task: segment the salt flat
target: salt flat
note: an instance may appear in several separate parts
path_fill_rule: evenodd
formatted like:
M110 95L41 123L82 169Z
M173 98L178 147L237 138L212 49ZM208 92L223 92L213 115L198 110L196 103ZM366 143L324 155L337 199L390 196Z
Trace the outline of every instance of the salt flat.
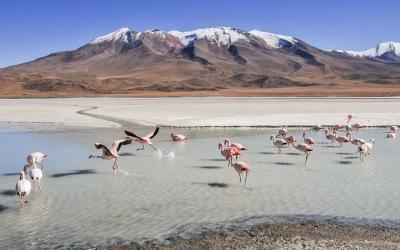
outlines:
M383 126L393 124L400 124L400 98L271 98L237 97L210 97L192 98L79 98L57 99L6 99L0 100L0 123L34 123L52 126L83 126L112 127L119 126L117 123L87 116L77 113L78 111L97 107L85 112L89 114L93 114L147 125L154 125L186 127L217 126L310 126L318 124L324 125L342 123L348 114L356 115L355 121L367 126Z

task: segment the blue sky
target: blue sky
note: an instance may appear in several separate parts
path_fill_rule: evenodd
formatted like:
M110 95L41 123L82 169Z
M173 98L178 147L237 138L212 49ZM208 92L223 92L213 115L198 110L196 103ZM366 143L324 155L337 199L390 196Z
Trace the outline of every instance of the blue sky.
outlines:
M84 1L72 0L67 1L17 0L1 0L0 5L0 67L21 63L58 51L74 49L86 43L95 37L112 31L121 27L130 27L139 31L155 28L159 28L163 30L190 30L203 27L228 26L240 28L245 30L258 29L275 33L295 36L315 46L322 48L352 50L363 50L374 46L378 43L384 41L400 41L399 17L400 1L392 0L369 1L365 0L338 0L334 1L322 0L297 1L293 0L278 1L224 0L180 1L176 0L154 1L100 1L88 0Z

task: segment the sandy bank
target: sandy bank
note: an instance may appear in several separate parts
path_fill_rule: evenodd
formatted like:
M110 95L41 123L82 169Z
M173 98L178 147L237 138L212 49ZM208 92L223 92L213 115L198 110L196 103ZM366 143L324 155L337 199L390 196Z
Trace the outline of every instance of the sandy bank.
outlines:
M0 123L47 123L71 126L75 125L84 126L110 127L118 125L114 122L78 114L76 112L94 106L98 109L88 110L86 113L140 124L183 127L232 126L254 127L259 126L313 126L317 124L325 125L345 123L345 117L349 114L356 115L354 121L366 126L382 126L400 123L400 98L264 98L205 97L201 98L83 98L61 99L10 99L0 100Z

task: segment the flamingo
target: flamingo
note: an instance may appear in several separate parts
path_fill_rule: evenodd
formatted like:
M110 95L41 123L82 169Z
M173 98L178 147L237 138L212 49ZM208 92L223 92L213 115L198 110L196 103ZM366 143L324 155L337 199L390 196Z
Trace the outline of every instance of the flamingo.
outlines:
M228 147L235 147L241 150L247 150L242 144L238 143L231 143L229 139L225 139L224 141L224 145Z
M397 133L399 129L398 126L394 125L390 127L389 131L393 133Z
M344 126L339 124L335 124L333 129L335 130L339 130L343 128Z
M363 161L363 160L366 156L370 154L369 152L372 148L374 143L374 141L375 140L371 139L371 142L367 142L358 146L358 153L359 151L361 161Z
M387 138L391 139L395 139L396 135L397 134L391 132L387 134L386 137Z
M29 196L29 195L31 191L31 183L27 180L25 178L25 173L24 171L20 171L20 179L16 184L16 192L17 194L20 198L21 206L24 207L25 203L28 203L27 196Z
M142 146L142 148L138 148L137 150L144 150L144 146L145 144L150 146L155 150L160 151L152 145L151 139L155 137L158 133L160 128L159 127L155 127L157 128L152 132L147 135L142 137L138 136L133 133L126 130L125 129L125 133L128 137L128 139L133 140L141 144Z
M351 143L354 145L358 146L365 143L366 141L364 139L358 138L353 138L351 134L349 132L349 138Z
M288 146L288 144L287 140L284 139L276 138L273 136L272 137L271 135L270 140L272 140L273 144L278 148L278 153L280 153L282 148Z
M351 141L351 134L349 133L347 133L346 136L339 136L335 137L335 139L340 145L341 148L343 144L343 143L347 143Z
M325 130L325 134L327 139L331 141L331 143L334 143L336 137L336 133L334 130L332 133L328 131L330 130L326 129Z
M30 168L35 164L40 164L41 166L41 170L43 170L43 166L42 162L48 155L44 153L40 152L34 152L27 156L26 160L27 164L27 165L24 166L24 170L25 174L28 174Z
M353 126L356 131L357 131L362 128L364 127L360 124L359 123L355 123Z
M306 157L305 161L305 165L306 165L310 152L314 150L312 146L304 143L295 145L296 140L295 137L291 136L289 138L290 141L293 145L293 147L300 151L305 153Z
M353 115L349 114L346 119L347 120L347 124L351 123L349 122L355 117Z
M317 126L312 127L312 129L318 131L318 130L322 130L324 128L320 125L315 125Z
M303 132L303 136L304 142L305 143L309 145L317 144L316 143L316 142L313 138L309 137L308 138L306 132Z
M353 127L349 124L347 124L343 126L346 130L348 132L353 130Z
M174 141L184 141L188 139L186 136L179 134L171 133L171 139Z
M246 163L239 161L234 163L233 162L233 167L238 174L239 176L240 182L241 184L241 175L244 171L245 173L245 187L247 187L247 179L248 173L250 170L251 169L249 165Z
M364 145L370 150L372 150L374 143L375 145L375 140L374 139L370 139L370 142L366 142L362 145Z
M30 176L33 182L34 188L38 185L39 186L39 190L41 190L41 182L40 184L43 175L42 170L37 167L36 163L34 163L34 167L32 168L30 172ZM37 184L36 183L37 181Z
M278 135L277 133L276 137L281 137L285 138L288 134L288 133L287 129L282 129L284 128L280 129L279 128Z
M117 171L118 167L116 162L119 155L118 153L122 145L127 145L131 143L133 141L130 139L121 139L123 140L118 140L114 141L112 145L111 150L109 149L104 145L100 143L95 143L95 147L98 149L102 149L102 155L91 155L90 154L89 159L94 158L100 158L105 160L109 160L114 159L114 162L112 168L115 172Z
M232 163L233 156L236 156L236 158L241 154L240 149L233 147L224 147L224 146L221 142L220 144L219 142L218 147L220 150L222 156L227 160L228 160L228 167L233 164Z

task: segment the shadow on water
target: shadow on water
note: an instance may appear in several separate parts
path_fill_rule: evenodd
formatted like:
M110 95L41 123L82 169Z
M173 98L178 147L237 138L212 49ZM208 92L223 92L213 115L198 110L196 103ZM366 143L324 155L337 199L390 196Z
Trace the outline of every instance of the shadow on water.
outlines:
M195 168L210 169L220 169L224 167L218 166L205 165L203 166L194 166Z
M338 146L334 145L326 145L328 146L324 146L322 147L333 148L338 148Z
M6 206L0 204L0 213L5 211L7 208Z
M338 152L335 154L340 155L354 155L355 153L342 152Z
M359 159L359 157L357 156L347 156L349 157L345 157L345 159Z
M76 175L80 175L95 174L98 172L92 169L84 169L82 170L78 170L66 173L60 173L51 175L51 177L56 178L69 176Z
M207 183L208 186L216 188L224 188L228 187L228 184L215 182L214 182Z
M284 154L288 155L303 155L300 153L296 153L291 152L287 153Z
M127 152L123 153L119 153L119 156L135 156L136 154L131 153Z
M288 162L272 162L272 164L277 165L283 166L287 166L296 165L294 163Z
M8 196L14 196L16 195L16 191L14 190L4 190L0 192L1 195Z
M336 161L336 163L343 165L353 164L352 163L352 161Z
M268 155L272 155L277 153L271 152L258 152L258 154Z
M18 173L4 173L3 176L17 176L20 174Z
M214 161L218 162L227 161L224 159L221 158L217 159L204 159L202 160L209 161Z

